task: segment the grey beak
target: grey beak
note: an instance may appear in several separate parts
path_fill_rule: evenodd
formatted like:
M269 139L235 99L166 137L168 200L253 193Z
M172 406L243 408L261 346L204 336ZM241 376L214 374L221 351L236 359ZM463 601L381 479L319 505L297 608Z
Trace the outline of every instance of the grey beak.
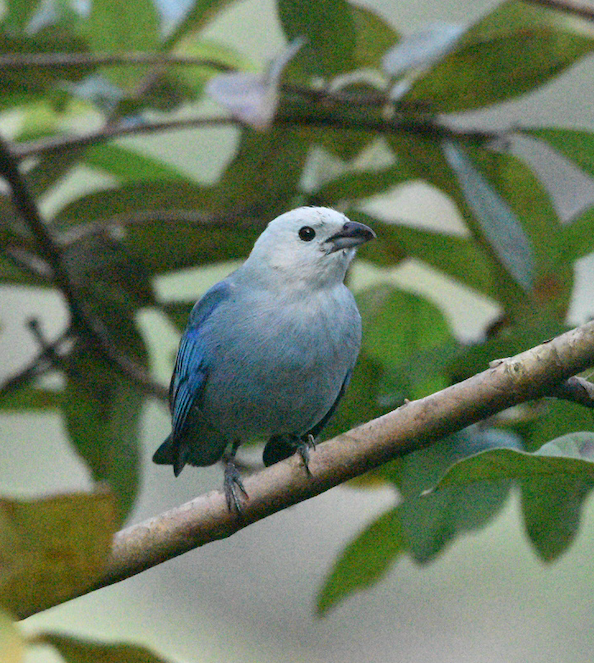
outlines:
M375 232L367 226L361 223L351 221L347 221L344 225L341 231L329 238L325 243L329 246L328 253L332 253L339 250L353 248L357 247L370 240L376 238Z

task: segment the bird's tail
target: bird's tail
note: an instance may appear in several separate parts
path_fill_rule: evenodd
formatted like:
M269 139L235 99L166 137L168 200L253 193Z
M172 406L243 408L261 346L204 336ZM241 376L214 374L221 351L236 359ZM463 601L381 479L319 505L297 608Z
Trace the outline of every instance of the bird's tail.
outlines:
M168 464L173 465L174 475L177 477L181 472L188 461L189 449L183 442L174 439L171 433L162 444L156 450L152 458L153 462L157 464Z

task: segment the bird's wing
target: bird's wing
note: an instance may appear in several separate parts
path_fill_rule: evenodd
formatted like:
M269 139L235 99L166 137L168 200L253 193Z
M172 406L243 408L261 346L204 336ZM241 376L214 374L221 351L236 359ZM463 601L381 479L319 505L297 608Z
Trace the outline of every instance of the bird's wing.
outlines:
M202 394L208 373L208 362L200 335L202 325L218 306L229 297L231 288L227 282L223 281L211 287L195 306L190 315L188 326L181 340L169 391L169 402L172 415L173 433L173 439L177 438L185 426L189 412L196 401Z
M315 439L327 424L333 415L349 384L353 372L353 368L351 368L346 375L339 392L334 402L328 411L320 421L308 431L307 435L312 435Z

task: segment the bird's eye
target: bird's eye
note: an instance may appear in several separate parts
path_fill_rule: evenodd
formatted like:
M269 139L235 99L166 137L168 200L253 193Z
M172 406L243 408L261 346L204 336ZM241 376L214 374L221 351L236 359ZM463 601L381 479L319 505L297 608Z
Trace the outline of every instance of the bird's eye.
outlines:
M315 230L308 226L301 227L298 233L300 238L300 239L306 242L313 240L316 235Z

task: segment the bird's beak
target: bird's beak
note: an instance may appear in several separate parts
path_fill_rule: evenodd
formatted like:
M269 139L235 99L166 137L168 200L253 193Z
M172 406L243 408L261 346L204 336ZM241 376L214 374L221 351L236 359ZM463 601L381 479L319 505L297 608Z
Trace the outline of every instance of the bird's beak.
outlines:
M347 221L344 225L341 231L329 238L325 243L328 248L327 251L328 254L344 249L355 248L364 243L376 237L375 232L367 226L361 223L351 221Z

